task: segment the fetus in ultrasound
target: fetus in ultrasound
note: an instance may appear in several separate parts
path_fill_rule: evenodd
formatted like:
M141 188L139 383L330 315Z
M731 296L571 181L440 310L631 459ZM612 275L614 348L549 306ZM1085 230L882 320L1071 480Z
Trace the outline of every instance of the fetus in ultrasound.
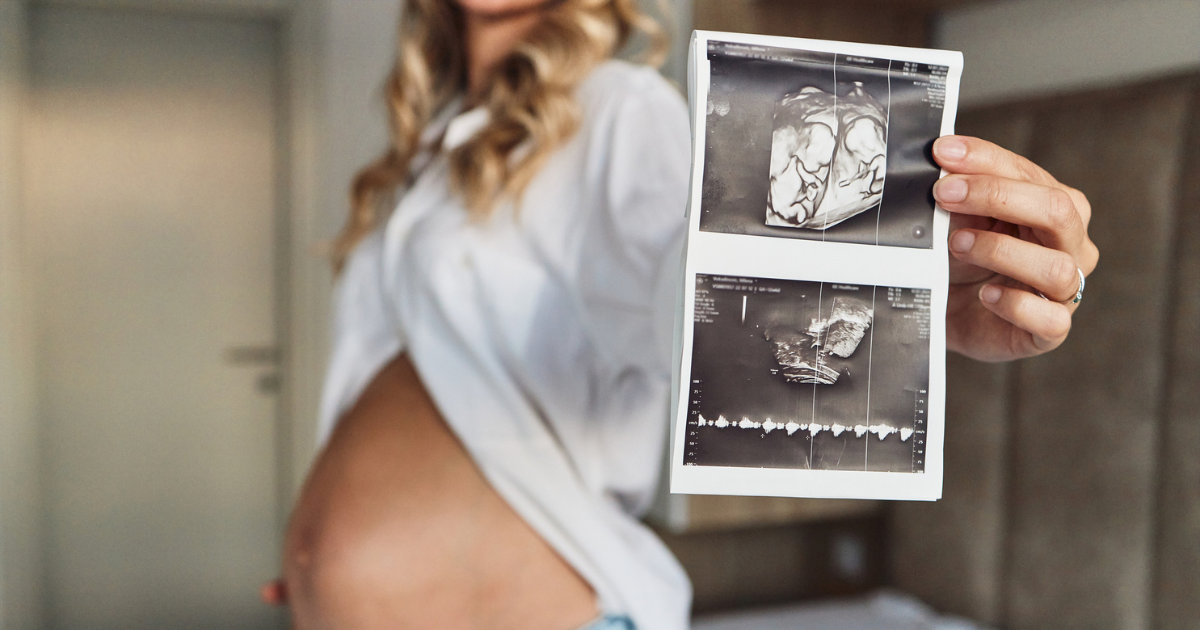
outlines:
M856 82L847 94L835 96L815 87L806 87L798 92L786 95L775 106L769 188L766 217L766 225L824 230L876 206L881 201L886 167L886 113L884 108Z
M797 329L784 324L769 326L764 333L764 338L772 344L780 372L789 383L834 385L840 377L839 367L842 363L831 357L847 359L853 355L874 320L874 311L870 306L854 299L835 296L829 318L814 318L806 329Z

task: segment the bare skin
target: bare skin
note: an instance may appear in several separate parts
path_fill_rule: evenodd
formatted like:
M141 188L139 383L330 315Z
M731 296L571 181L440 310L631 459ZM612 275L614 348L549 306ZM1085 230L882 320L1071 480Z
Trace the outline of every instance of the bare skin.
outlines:
M289 603L295 630L393 630L412 629L566 630L581 627L597 615L595 596L587 583L495 492L442 419L406 356L401 355L384 368L341 421L313 468L294 511L286 536L283 580L264 586L264 597L276 603Z

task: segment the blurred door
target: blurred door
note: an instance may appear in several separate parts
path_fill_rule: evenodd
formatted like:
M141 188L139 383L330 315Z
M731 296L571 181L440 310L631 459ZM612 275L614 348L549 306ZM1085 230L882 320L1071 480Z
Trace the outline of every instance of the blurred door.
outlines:
M25 174L38 307L39 400L43 441L47 589L51 627L70 630L258 628L278 627L278 617L256 601L257 585L276 573L279 544L276 482L277 362L275 230L279 215L279 36L273 23L170 14L44 6L32 10L29 114L25 135Z

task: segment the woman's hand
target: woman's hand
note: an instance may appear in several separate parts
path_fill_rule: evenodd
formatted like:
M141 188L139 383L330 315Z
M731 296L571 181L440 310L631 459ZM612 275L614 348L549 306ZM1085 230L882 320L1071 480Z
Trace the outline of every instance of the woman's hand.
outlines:
M947 348L978 360L999 361L1034 356L1056 348L1067 338L1076 304L1071 304L1080 283L1078 268L1086 277L1096 266L1099 252L1086 233L1092 210L1084 194L1060 183L1031 161L983 140L958 135L940 138L934 145L934 157L949 174L934 185L934 195L940 206L952 213L949 247L951 256L947 320Z

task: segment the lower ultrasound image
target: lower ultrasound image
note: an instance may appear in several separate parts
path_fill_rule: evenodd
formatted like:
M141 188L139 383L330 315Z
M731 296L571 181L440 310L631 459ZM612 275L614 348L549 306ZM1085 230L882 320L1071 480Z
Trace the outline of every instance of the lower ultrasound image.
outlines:
M718 276L698 274L696 288L691 375L684 465L924 473L929 370L930 292L924 289Z

